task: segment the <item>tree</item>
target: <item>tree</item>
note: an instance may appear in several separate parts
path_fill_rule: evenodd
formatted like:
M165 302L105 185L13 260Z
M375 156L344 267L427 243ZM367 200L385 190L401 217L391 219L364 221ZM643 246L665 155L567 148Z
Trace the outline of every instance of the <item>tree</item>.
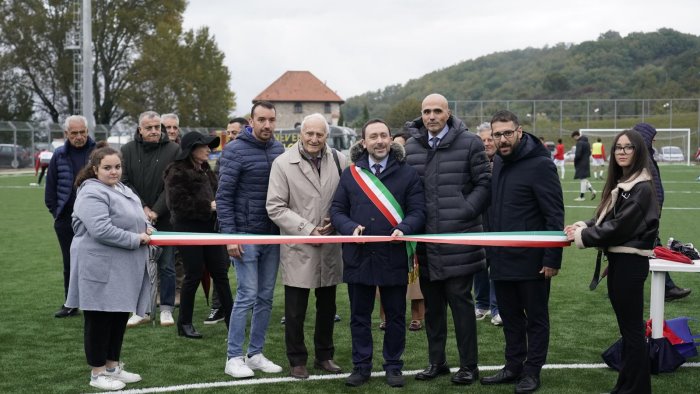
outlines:
M570 89L570 85L568 80L565 76L558 72L554 72L547 75L542 82L542 86L544 90L550 93L564 93Z
M395 104L390 110L386 118L386 121L391 128L401 128L406 122L415 118L421 114L421 102L417 99L413 97L409 97Z
M131 115L135 115L147 108L137 105L143 98L134 95L145 81L182 82L182 70L169 63L189 62L185 67L193 67L196 62L206 61L206 74L211 71L220 79L215 81L200 73L193 83L200 94L192 98L198 113L192 119L221 119L221 107L205 107L214 99L204 100L208 96L218 97L227 110L232 107L233 93L227 88L230 77L223 65L223 56L207 33L182 32L182 15L186 6L186 0L161 1L157 0L92 1L94 66L93 73L93 93L95 101L95 119L98 124L114 124ZM73 53L68 47L74 22L70 0L0 0L0 54L9 57L8 66L21 71L23 86L31 90L39 106L54 122L58 122L60 116L72 112L74 100L73 85ZM195 56L195 60L160 56L158 64L148 63L141 59L155 59L156 55L148 53L167 54L170 47L175 55ZM176 94L189 95L193 90L173 89ZM178 109L175 105L159 108L164 111ZM153 43L168 44L162 48ZM203 48L193 48L201 44ZM190 45L190 51L184 50Z
M17 121L30 121L33 114L33 104L31 91L22 86L21 77L15 70L2 66L6 58L0 58L0 92L4 92L0 96L0 120Z

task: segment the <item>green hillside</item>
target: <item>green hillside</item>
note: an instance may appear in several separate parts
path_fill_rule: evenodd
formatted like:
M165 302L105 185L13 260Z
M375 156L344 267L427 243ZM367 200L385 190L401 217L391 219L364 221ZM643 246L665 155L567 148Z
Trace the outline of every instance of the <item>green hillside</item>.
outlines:
M700 97L700 37L665 28L651 33L632 33L624 37L613 31L601 34L597 40L575 44L561 43L551 47L525 49L494 53L430 73L402 84L388 86L383 89L349 98L342 108L344 121L348 125L358 125L366 116L384 118L409 113L419 114L415 109L425 95L437 91L451 100L525 100L564 99L615 99L634 98L643 99Z

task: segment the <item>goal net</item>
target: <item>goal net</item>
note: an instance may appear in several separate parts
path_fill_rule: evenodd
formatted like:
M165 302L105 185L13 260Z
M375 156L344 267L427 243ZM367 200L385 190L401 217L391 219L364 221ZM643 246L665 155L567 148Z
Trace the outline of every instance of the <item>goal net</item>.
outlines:
M658 163L662 163L683 164L690 165L692 157L695 152L691 152L690 141L691 130L688 128L659 128L654 140L655 158ZM580 129L581 134L588 136L589 143L593 144L599 137L605 148L605 153L609 156L612 152L612 144L614 137L626 129L597 129Z

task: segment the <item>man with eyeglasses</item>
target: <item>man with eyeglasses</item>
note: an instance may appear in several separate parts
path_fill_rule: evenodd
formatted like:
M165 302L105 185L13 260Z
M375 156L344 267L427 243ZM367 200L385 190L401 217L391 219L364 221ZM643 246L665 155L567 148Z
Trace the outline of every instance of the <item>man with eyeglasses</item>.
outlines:
M157 112L147 111L139 115L139 125L133 141L121 147L122 157L122 182L129 187L140 197L146 217L153 223L157 230L166 231L172 230L169 211L165 199L163 173L168 164L174 161L176 156L180 151L179 145L171 141L161 124L161 117ZM164 246L158 262L158 272L160 283L160 324L164 326L174 325L172 314L175 302L176 284L176 278L174 264L174 246ZM133 315L128 321L127 326L131 327L147 322L154 317Z
M546 360L549 340L549 323L548 306L551 278L559 273L562 257L562 248L532 248L498 247L489 249L490 273L495 288L499 311L504 326L505 348L505 367L492 376L482 378L480 383L487 385L515 383L515 393L533 392L540 387L540 371ZM496 113L491 119L492 134L497 150L497 155L494 159L491 187L491 205L489 209L489 230L496 232L540 231L561 231L564 227L564 207L560 181L549 151L536 137L523 131L516 114L504 110Z
M161 116L161 120L170 141L180 144L180 139L179 118L176 114L172 113L168 113Z
M407 163L417 170L424 185L426 206L425 233L466 233L483 231L482 216L488 204L491 169L481 139L468 131L463 121L451 114L446 98L439 94L430 94L422 101L422 116L406 124L412 136L406 143ZM474 274L487 268L484 247L477 246L419 243L416 252L419 264L420 285L425 304L425 325L428 342L428 367L416 375L416 380L431 380L441 375L450 373L445 351L447 334L447 305L451 308L459 357L459 369L451 378L452 383L468 385L479 379L478 365L475 308L471 292Z
M95 146L95 142L88 134L88 123L85 117L77 115L67 117L64 123L65 144L56 149L51 159L46 177L45 204L54 219L54 227L62 253L63 263L64 289L64 301L68 290L70 274L70 248L74 233L72 226L72 216L76 193L74 181L78 173L88 162L89 156ZM79 313L77 308L69 308L64 305L53 315L57 318L75 316Z

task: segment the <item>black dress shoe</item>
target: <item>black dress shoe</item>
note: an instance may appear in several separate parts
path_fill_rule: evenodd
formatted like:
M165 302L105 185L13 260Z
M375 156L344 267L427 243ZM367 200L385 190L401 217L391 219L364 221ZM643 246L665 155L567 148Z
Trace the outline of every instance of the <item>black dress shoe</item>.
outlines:
M531 393L537 390L540 386L540 380L539 376L531 375L523 375L517 382L515 386L515 393L519 394L520 393Z
M519 375L507 369L503 368L496 374L492 376L486 377L481 378L480 382L484 385L493 385L498 384L513 383L518 379Z
M63 318L67 317L78 316L79 312L78 308L71 308L64 306L62 306L54 315L54 317L59 318Z
M679 299L686 297L691 293L691 289L681 288L680 288L676 286L672 288L665 291L665 301L671 301Z
M387 384L391 387L403 387L404 385L404 378L401 371L397 369L393 369L391 370L387 370L386 373L386 380Z
M193 339L200 339L202 338L202 334L201 334L194 328L192 324L182 324L178 323L177 328L178 326L178 335Z
M334 360L330 359L331 360L326 360L322 361L316 360L314 362L314 367L331 373L340 373L342 372L342 368L335 363Z
M469 385L473 383L478 380L479 376L479 372L478 368L471 369L466 367L462 367L452 376L451 381L452 383L464 385Z
M354 368L352 372L345 382L346 386L355 387L360 386L368 381L370 377L369 371L362 372L359 368Z
M422 371L415 375L415 380L431 380L435 378L440 375L449 374L450 370L446 363L441 364L432 364Z
M301 365L299 366L295 366L291 367L290 374L291 377L298 379L307 379L309 378L309 374L307 369L305 365Z

